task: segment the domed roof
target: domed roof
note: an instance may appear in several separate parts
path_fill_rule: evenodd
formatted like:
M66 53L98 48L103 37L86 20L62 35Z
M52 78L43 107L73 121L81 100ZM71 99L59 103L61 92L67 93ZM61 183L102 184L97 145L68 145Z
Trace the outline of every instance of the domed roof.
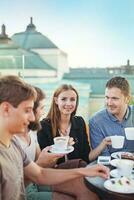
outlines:
M25 32L15 33L17 34L15 34L11 37L13 41L14 41L18 44L23 48L27 49L38 48L58 48L54 43L41 33L37 31L36 30L36 26L33 24L32 17L30 19L30 23L27 27Z
M47 63L36 53L23 49L17 45L9 38L8 37L5 32L5 25L2 25L2 32L0 35L0 69L22 69L22 58L24 55L24 61L25 61L24 65L25 69L40 69L55 70L54 68Z

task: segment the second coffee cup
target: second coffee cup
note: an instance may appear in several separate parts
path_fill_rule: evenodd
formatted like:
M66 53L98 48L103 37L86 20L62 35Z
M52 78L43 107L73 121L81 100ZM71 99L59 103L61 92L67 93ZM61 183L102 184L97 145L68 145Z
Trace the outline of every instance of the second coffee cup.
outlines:
M124 136L114 135L115 136L110 136L111 141L112 143L112 147L118 149L119 148L123 148L124 142L125 137Z

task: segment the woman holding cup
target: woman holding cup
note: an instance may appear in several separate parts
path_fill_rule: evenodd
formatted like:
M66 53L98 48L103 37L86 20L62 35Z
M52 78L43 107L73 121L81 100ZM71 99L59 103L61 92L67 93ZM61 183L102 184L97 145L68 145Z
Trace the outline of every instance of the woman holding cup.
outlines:
M93 160L96 159L101 152L105 148L110 141L104 139L100 145L95 149L91 151L88 140L86 125L84 120L81 116L77 116L75 115L77 110L79 98L78 93L75 88L70 85L64 84L59 87L54 93L50 109L46 118L42 120L41 124L42 128L38 133L38 141L41 149L42 149L49 145L49 146L54 144L54 138L58 136L69 136L70 138L69 142L72 144L74 143L74 151L67 155L65 160L77 159L81 159L88 163L89 163L89 160ZM58 162L64 162L65 158L61 158Z

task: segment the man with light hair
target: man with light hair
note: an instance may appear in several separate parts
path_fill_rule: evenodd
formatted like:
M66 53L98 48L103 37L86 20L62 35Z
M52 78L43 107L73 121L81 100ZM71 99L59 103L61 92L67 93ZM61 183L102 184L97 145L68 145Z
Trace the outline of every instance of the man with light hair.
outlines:
M108 170L105 166L101 165L96 165L89 168L84 168L65 170L42 168L28 158L25 153L15 139L14 134L20 133L24 133L31 121L34 121L35 119L33 112L34 101L36 100L36 92L34 88L15 76L6 76L0 78L0 199L5 200L22 200L26 199L25 194L24 180L24 176L33 183L51 185L63 183L66 181L73 180L76 178L88 176L99 176L104 178L108 178L109 174Z

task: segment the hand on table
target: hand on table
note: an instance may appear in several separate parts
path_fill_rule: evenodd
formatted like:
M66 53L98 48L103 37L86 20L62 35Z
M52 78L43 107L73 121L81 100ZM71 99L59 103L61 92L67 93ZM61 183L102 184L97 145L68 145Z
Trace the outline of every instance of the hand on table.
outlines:
M107 179L110 177L109 170L110 172L109 168L101 164L95 164L97 165L93 165L85 168L83 168L87 170L84 172L88 174L85 174L85 176L89 176L92 177L97 176Z

